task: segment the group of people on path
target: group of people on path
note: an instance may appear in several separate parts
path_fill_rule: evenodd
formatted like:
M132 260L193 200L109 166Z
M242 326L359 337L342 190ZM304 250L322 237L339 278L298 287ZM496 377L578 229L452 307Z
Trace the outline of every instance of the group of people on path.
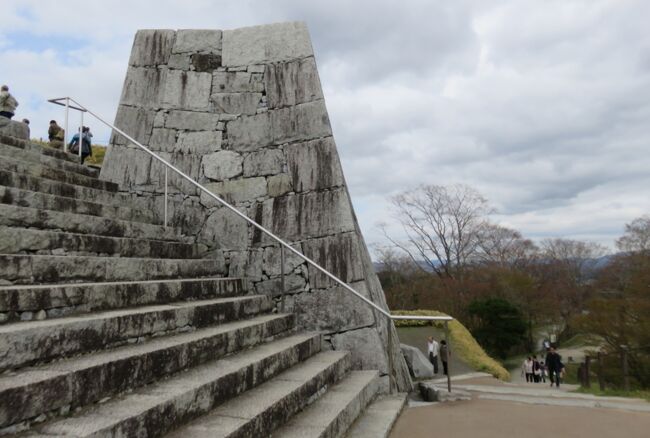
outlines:
M521 372L523 377L525 376L526 382L535 383L545 383L548 377L551 386L555 385L559 387L564 373L565 367L561 360L561 357L553 346L549 346L544 360L540 357L539 361L536 355L528 356L522 364L522 368Z
M19 103L9 91L9 87L3 84L0 88L0 117L11 119L15 116L15 111ZM49 145L54 148L59 149L63 147L65 136L65 130L57 124L56 120L51 120L49 124L48 133ZM92 149L91 145L93 136L88 126L82 127L81 144L81 163L83 164L87 157L92 156ZM68 144L70 153L78 154L80 145L79 133L76 133ZM29 126L29 120L23 118L22 122Z
M431 335L428 339L427 344L428 357L434 369L434 374L438 374L439 369L438 360L439 356L443 367L443 374L448 376L448 363L450 352L446 341L442 339L439 344Z

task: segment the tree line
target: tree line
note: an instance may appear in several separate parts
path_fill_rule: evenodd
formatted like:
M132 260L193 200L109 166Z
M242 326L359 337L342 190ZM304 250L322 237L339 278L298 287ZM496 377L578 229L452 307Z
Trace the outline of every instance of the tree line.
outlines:
M486 349L501 357L520 352L534 351L536 338L556 336L559 342L580 333L593 337L603 350L614 352L624 348L630 351L630 368L635 368L644 385L650 384L646 379L650 368L650 216L639 217L625 226L625 232L616 242L619 253L607 255L608 249L597 243L563 238L549 238L536 243L514 230L492 222L489 216L495 211L486 198L473 188L466 185L423 185L390 198L395 220L402 230L401 238L391 235L386 225L380 225L389 244L375 248L381 268L379 274L390 308L403 310L434 309L449 313L466 324Z

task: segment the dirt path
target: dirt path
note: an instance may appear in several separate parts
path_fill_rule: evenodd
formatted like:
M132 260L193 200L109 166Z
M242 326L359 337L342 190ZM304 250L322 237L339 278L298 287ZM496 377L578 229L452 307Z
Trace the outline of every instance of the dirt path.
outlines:
M471 391L472 401L449 403L437 403L415 407L408 407L399 418L391 434L390 438L414 438L438 436L451 437L491 438L517 436L548 438L550 436L568 438L578 437L605 438L619 436L627 438L648 437L650 428L650 404L642 400L602 397L568 392L569 387L558 390L545 385L505 383L489 377L481 377L455 381L455 388Z
M628 412L608 409L529 405L504 401L475 399L468 402L442 404L413 408L407 408L398 420L390 436L392 438L430 438L434 436L449 438L461 437L482 438L498 438L519 436L529 438L546 438L550 437L573 438L609 438L614 437L637 438L647 438L650 430L650 414L646 413Z

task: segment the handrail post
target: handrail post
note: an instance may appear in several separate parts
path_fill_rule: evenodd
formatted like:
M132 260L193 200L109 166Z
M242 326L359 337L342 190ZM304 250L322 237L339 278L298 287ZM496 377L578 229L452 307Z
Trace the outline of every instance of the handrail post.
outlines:
M68 152L68 137L69 133L68 129L69 117L69 100L70 100L67 96L66 100L65 109L65 117L64 126L65 126L63 142L63 148L64 152Z
M393 343L393 336L391 328L392 323L392 319L387 318L387 339L388 347L387 351L388 357L389 391L392 395L394 393L394 389L398 388L395 381L394 370Z
M169 167L165 166L164 191L164 227L166 228L168 225L168 168Z
M280 309L283 314L285 310L285 295L286 291L285 286L285 258L284 245L280 243L280 257L281 289L281 305Z
M445 341L447 345L446 344L447 347L445 351L445 360L447 364L447 382L448 392L451 392L451 388L450 367L450 363L449 359L450 353L450 349L449 332L448 321L444 320L445 334Z
M83 122L84 124L83 116L84 112L82 110L80 113L80 122L79 133L78 154L79 158L81 159L82 154L83 140Z

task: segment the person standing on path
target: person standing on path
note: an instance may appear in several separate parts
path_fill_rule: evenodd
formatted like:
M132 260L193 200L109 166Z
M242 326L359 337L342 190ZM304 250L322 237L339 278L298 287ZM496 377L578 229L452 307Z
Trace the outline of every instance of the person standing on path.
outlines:
M560 375L562 368L561 358L553 346L551 346L545 360L546 366L548 370L549 376L550 384L551 388L555 382L557 388L560 386Z
M451 354L446 341L442 340L440 343L440 355L443 367L443 373L444 375L448 375L448 362L450 354Z
M522 376L525 375L526 382L533 382L533 374L534 362L533 362L531 357L529 355L524 361L522 365Z
M15 98L9 93L9 87L6 85L2 85L0 88L0 116L10 119L14 116L16 107L19 105Z
M433 366L434 370L434 374L438 374L438 356L440 347L437 341L431 336L430 336L427 343L429 359Z

